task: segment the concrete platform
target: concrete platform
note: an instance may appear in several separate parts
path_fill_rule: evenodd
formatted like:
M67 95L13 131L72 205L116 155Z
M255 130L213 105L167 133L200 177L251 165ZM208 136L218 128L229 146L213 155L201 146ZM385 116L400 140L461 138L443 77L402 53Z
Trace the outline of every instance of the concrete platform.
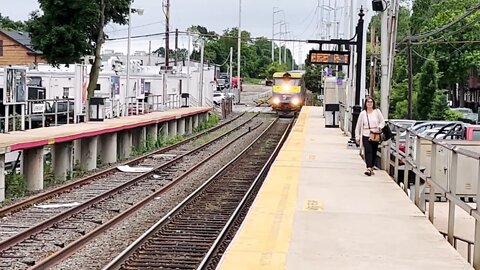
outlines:
M339 129L326 129L321 109L317 107L304 107L293 130L272 167L267 178L237 235L228 248L217 269L382 269L473 269L443 237L384 171L378 171L371 178L363 175L365 166L357 151L347 149L348 138L344 137Z
M124 117L122 118L108 119L102 122L94 122L66 125L55 127L42 128L25 131L17 131L6 134L0 134L0 154L12 151L20 150L69 141L71 141L83 138L130 129L173 120L209 111L212 108L206 108L190 107L171 110L163 112L156 112L143 115Z

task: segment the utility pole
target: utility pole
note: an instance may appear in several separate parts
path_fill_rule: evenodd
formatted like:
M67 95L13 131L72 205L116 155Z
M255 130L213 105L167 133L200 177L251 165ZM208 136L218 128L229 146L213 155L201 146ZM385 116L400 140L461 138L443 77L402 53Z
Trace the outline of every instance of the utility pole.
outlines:
M282 40L284 36L283 35L282 26L286 24L285 23L283 20L280 24L280 40L279 45L280 43L279 50L279 63L281 66L282 62L282 43L281 39Z
M165 66L168 67L169 65L170 52L169 54L170 47L170 43L169 45L170 37L170 0L166 0L166 35L165 54Z
M151 41L149 41L149 46L148 61L148 66L151 66L151 52L152 54L151 49Z
M199 90L199 96L198 94L199 100L199 105L200 107L203 106L203 97L204 79L204 41L203 39L199 42L201 42L201 48L200 71Z
M376 83L375 76L376 56L375 57L376 51L376 43L375 45L376 37L376 30L372 23L370 34L371 32L371 55L370 59L371 63L370 70L370 91L369 95L374 98L375 92L375 81Z
M411 40L409 39L407 44L408 62L408 119L413 119L413 108L412 104L413 100L412 101L413 91L413 70L412 47Z
M294 58L295 46L295 42L293 42L292 45L293 48L291 52L292 58L291 56L292 60L291 58L292 62L292 70L295 70L295 62Z
M178 60L178 39L179 33L178 29L175 29L175 53L174 57L175 61L175 66L177 66Z
M237 67L237 71L238 91L238 103L240 103L241 99L241 91L242 87L241 74L241 32L241 26L242 0L239 0L239 17L238 36L238 44Z
M387 10L383 11L381 15L381 75L381 110L383 114L388 120L389 100L389 83L388 79L389 57L389 50L388 21L388 7Z
M190 95L190 67L191 63L190 59L191 49L191 35L190 31L187 30L188 41L187 58L187 91Z
M229 72L229 81L230 79L229 84L231 89L232 85L233 71L233 47L230 47L230 51L229 58L230 56Z

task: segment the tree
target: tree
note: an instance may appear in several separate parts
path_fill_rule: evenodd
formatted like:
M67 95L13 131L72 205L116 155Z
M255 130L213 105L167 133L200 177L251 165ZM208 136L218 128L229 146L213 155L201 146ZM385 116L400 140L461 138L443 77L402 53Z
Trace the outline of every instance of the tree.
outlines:
M5 17L4 18L0 12L0 28L1 30L12 31L24 31L26 27L26 26L25 22L19 21L15 21L11 20L8 16Z
M450 110L448 104L447 96L445 92L445 91L436 90L432 103L431 111L430 112L428 118L430 120L444 120L447 116L447 111L449 111Z
M438 69L438 65L435 60L430 58L426 61L422 67L421 72L419 79L419 84L417 102L416 106L417 110L417 114L416 118L420 120L424 120L428 119L432 104L434 95L438 90L438 82L439 78Z
M31 19L27 24L27 29L30 33L33 47L43 52L44 56L49 63L55 66L62 64L70 64L79 63L82 57L89 55L94 55L94 61L91 68L89 85L88 86L88 96L92 97L98 80L101 63L101 48L105 41L106 36L104 32L104 26L111 22L123 25L127 23L127 19L130 5L133 0L85 0L69 1L47 0L39 0L40 5L42 12L37 11L33 13Z
M311 91L317 93L321 93L321 86L322 70L322 66L318 65L312 65L307 63L305 77L304 79L305 81L306 88Z
M439 80L439 87L450 90L455 105L462 105L463 98L458 101L454 100L458 93L455 93L456 84L460 84L460 91L464 91L463 90L471 65L480 66L480 54L476 45L472 43L457 44L455 41L472 41L480 39L480 25L478 22L478 11L448 28L422 41L426 44L415 46L414 63L414 72L416 67L420 66L425 62L425 58L433 53L438 62L439 70L443 75ZM412 34L427 33L451 22L462 15L468 10L478 4L478 0L454 0L444 1L422 0L414 0L413 11L411 21L411 30ZM462 92L457 95L463 97Z
M273 78L273 74L277 72L283 72L288 70L288 67L284 65L280 65L278 62L274 62L267 66L266 71L266 76L268 79L272 79Z

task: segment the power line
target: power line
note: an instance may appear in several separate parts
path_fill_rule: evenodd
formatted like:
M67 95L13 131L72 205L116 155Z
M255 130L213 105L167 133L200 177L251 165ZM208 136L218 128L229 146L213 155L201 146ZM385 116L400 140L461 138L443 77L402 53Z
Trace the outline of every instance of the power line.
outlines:
M442 41L426 42L422 42L412 43L412 45L421 45L438 44L480 44L480 40L471 40L453 41L448 41L444 40Z
M162 21L156 21L158 22L154 22L147 24L141 25L133 27L130 28L132 29L136 29L157 24L161 24L165 25L166 24ZM127 28L123 28L121 29L117 29L113 30L105 31L105 33L113 33L117 32L126 31L129 29Z
M480 3L470 9L464 14L453 21L442 26L429 32L413 36L407 37L408 40L414 41L432 36L446 30L462 20L474 13L480 9Z
M307 40L299 39L291 39L269 38L265 37L261 36L263 37L256 37L242 38L242 40L247 41L251 40L255 41L257 40L276 41L297 42L308 43ZM238 37L234 36L221 35L215 34L203 34L197 33L199 34L193 34L202 37L207 37L221 39L219 38L238 39ZM131 36L131 39L159 36L165 36L165 32L161 32L157 33L153 33L141 35ZM107 39L107 41L111 41L122 40L128 39L128 37L121 37L117 38L113 38ZM183 31L179 31L179 34L187 35L187 32ZM170 34L174 33L171 30Z

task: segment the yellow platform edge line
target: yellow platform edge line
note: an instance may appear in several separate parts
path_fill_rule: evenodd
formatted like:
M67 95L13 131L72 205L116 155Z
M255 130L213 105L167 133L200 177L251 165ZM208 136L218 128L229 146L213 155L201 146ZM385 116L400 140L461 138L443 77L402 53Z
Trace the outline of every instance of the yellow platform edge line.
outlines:
M294 218L298 194L300 175L300 170L306 138L305 130L310 111L310 107L303 107L295 125L286 142L279 153L284 164L288 160L292 165L288 167L273 164L251 208L237 234L227 249L217 268L223 270L247 270L284 269L286 265L287 257L292 235ZM296 149L299 151L287 151L284 149Z

